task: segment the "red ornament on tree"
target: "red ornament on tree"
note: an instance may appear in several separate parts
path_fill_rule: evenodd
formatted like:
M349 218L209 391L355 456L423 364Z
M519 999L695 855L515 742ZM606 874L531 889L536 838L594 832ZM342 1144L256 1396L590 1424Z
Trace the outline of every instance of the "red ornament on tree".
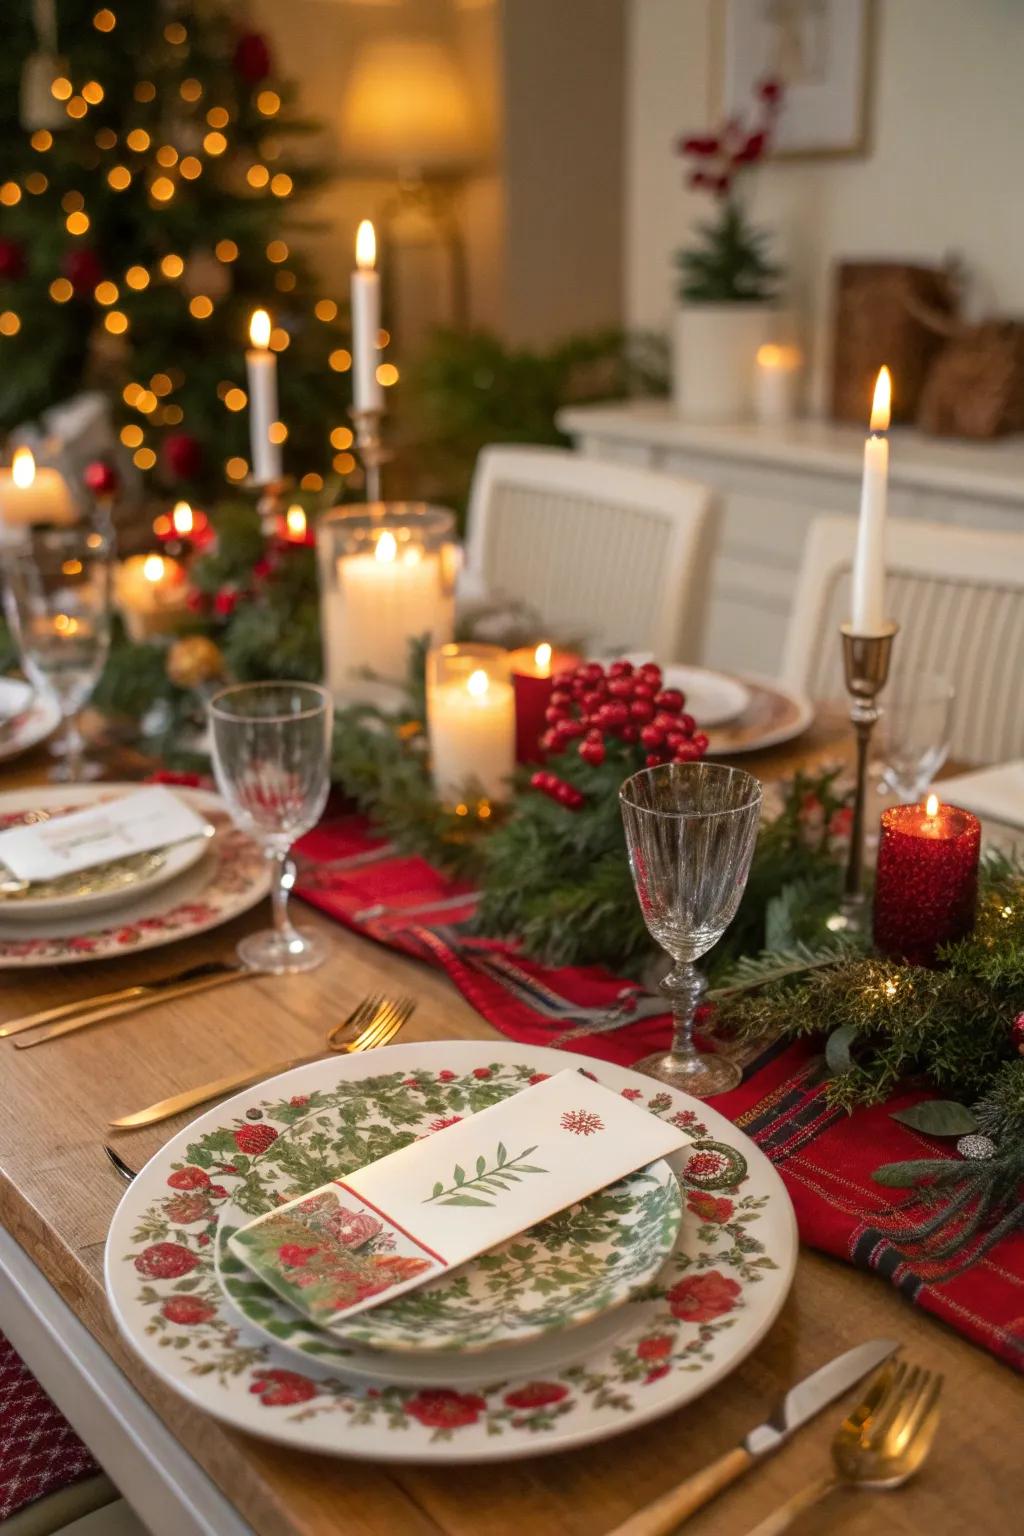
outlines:
M97 496L110 496L116 493L119 485L119 479L116 469L109 462L98 460L89 464L84 471L83 480L88 490Z
M1015 1047L1019 1055L1024 1056L1024 1012L1021 1012L1015 1017L1011 1026L1011 1037Z
M24 275L26 266L24 246L18 241L10 238L0 238L0 279L12 282L20 280Z
M103 267L95 250L87 246L76 246L67 252L63 262L64 274L71 284L76 296L82 297L91 294L94 289L103 276Z
M233 67L237 76L247 84L254 85L268 77L272 72L272 57L266 37L262 34L254 32L241 34L236 44L233 57Z
M201 475L204 465L204 457L202 445L192 434L186 432L172 433L165 439L162 449L162 464L165 471L171 479L184 481L197 479Z

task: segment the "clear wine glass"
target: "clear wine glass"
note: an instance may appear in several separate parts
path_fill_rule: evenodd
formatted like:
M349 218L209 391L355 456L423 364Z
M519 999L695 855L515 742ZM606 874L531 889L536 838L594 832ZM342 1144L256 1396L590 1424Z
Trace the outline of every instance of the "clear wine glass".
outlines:
M762 788L756 779L742 771L714 763L669 764L641 771L622 784L620 799L632 874L644 921L652 936L675 963L660 985L673 1006L674 1032L671 1050L644 1058L633 1068L669 1085L704 1097L734 1088L741 1078L741 1068L725 1055L699 1053L693 1041L693 1015L707 983L693 963L713 947L735 915L747 881L760 819Z
M64 724L63 757L50 771L51 780L78 782L98 777L103 768L85 760L77 715L91 695L103 671L110 647L112 550L109 536L93 528L34 528L23 541L5 550L3 558L5 613L17 646L22 668L36 689L56 702Z
M927 671L908 671L899 674L891 681L881 700L882 713L878 732L881 768L880 787L899 797L902 802L917 802L923 799L950 752L954 687L945 676Z
M255 969L276 974L300 972L316 968L326 957L326 947L315 935L294 928L288 913L288 897L293 881L288 855L291 845L319 821L329 792L329 763L333 708L329 693L319 685L287 682L261 682L230 687L216 694L209 704L213 766L218 787L237 826L259 842L275 867L272 891L274 927L248 936L237 945L240 960Z

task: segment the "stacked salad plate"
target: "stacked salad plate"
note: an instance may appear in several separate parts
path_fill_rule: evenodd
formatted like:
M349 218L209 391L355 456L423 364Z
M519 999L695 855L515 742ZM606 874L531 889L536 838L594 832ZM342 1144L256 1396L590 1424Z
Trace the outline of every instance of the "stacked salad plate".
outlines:
M209 1112L163 1147L130 1185L112 1222L106 1250L106 1284L114 1316L129 1345L172 1389L234 1427L310 1450L377 1460L476 1461L507 1459L577 1446L635 1427L689 1402L733 1369L769 1329L789 1290L797 1253L793 1212L777 1174L753 1144L703 1103L610 1064L509 1043L459 1041L391 1046L373 1053L320 1061L270 1079ZM569 1066L581 1067L601 1085L694 1137L692 1142L415 1289L324 1327L239 1260L234 1236L251 1223L410 1144L503 1101ZM388 1262L378 1225L320 1198L304 1198L304 1217L346 1243L346 1266ZM281 1244L289 1267L313 1293L329 1277L315 1265L333 1263L331 1243ZM501 1167L512 1168L517 1152L510 1148Z

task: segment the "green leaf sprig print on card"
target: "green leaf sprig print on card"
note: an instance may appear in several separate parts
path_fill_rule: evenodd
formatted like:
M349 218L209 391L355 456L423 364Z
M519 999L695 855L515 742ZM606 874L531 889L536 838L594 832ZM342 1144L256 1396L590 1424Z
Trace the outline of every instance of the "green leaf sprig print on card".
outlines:
M492 1208L496 1201L492 1198L484 1198L508 1190L511 1184L520 1182L523 1175L548 1173L547 1169L529 1163L524 1160L537 1150L535 1145L527 1148L510 1160L505 1146L499 1141L492 1165L483 1154L477 1157L474 1177L468 1177L465 1170L457 1163L454 1167L451 1186L445 1187L443 1181L436 1182L431 1193L423 1203L428 1204L435 1202L447 1206L480 1207Z

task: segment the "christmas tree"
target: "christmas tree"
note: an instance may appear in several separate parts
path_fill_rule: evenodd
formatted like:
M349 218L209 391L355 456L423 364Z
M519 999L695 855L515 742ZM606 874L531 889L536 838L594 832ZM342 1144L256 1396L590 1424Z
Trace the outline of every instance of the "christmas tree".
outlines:
M245 354L251 313L265 307L274 319L270 347L280 354L280 436L285 465L308 490L320 489L322 471L352 471L347 315L331 297L317 297L292 242L292 210L299 197L323 179L322 168L288 150L313 126L294 115L292 91L276 77L270 44L218 1L167 3L11 0L4 11L4 46L0 59L0 429L9 429L87 387L108 395L122 444L157 493L210 498L250 473Z

